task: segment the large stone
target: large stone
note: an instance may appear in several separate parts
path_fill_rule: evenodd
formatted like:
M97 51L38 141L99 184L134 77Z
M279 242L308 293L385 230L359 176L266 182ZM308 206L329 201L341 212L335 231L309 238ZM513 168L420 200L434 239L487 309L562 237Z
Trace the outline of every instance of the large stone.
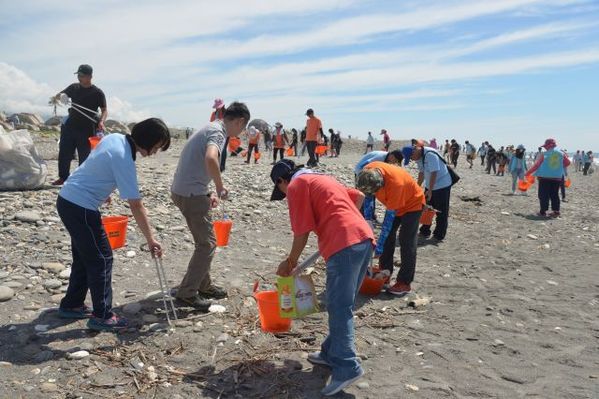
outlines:
M126 304L123 308L123 311L128 314L135 314L141 311L142 307L142 305L136 302L132 302L134 303L130 303Z
M45 125L48 126L60 126L62 123L62 119L64 118L57 116L53 116L45 121Z
M16 219L23 222L34 223L42 219L39 213L38 213L34 211L22 211L15 214L15 219Z
M122 123L118 121L109 119L110 120L105 121L104 125L107 131L112 133L116 132L121 133L130 133L130 131L128 127Z
M14 294L14 290L9 287L3 285L1 286L0 287L0 302L8 301L9 300L13 298Z
M49 263L44 263L42 264L42 268L50 272L55 273L59 273L65 269L65 267L63 264L56 262L47 262Z

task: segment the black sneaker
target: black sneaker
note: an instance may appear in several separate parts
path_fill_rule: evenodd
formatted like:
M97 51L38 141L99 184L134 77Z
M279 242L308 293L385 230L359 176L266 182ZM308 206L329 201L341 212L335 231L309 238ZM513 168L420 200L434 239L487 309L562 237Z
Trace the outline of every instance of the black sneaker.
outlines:
M225 289L221 287L214 285L209 286L207 289L202 291L198 291L198 293L201 297L205 298L216 299L222 299L227 297L227 293Z
M198 295L186 298L181 298L177 297L178 301L187 306L190 306L202 312L207 313L211 305L211 301Z

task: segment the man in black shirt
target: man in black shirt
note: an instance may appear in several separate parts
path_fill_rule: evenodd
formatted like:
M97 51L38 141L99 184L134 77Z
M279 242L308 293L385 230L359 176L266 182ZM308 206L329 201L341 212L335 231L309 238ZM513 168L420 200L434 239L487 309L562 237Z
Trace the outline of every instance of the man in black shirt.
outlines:
M58 162L59 178L51 185L63 185L70 173L70 165L75 149L77 150L79 164L83 163L88 156L91 150L88 138L95 135L96 130L103 131L105 121L107 116L106 99L103 91L91 83L93 71L91 65L80 65L76 73L79 82L70 85L54 97L55 102L63 92L71 99L73 104L69 109L69 116L61 127ZM99 107L101 111L100 117L97 113Z

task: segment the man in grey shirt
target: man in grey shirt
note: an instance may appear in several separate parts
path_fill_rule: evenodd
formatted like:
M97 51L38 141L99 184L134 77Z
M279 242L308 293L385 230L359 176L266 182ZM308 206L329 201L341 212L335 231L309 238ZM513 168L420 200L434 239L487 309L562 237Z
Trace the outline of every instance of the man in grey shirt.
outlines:
M215 252L216 244L210 213L210 209L217 207L220 200L227 199L228 192L223 183L220 168L220 158L226 152L225 143L227 137L238 137L245 128L250 118L250 112L244 103L234 102L227 107L223 119L212 122L191 136L182 150L171 189L172 200L182 213L194 238L195 248L186 273L176 294L178 301L207 313L211 299L218 299L226 297L226 290L213 284L209 275L211 263ZM210 194L208 185L213 181L217 192Z

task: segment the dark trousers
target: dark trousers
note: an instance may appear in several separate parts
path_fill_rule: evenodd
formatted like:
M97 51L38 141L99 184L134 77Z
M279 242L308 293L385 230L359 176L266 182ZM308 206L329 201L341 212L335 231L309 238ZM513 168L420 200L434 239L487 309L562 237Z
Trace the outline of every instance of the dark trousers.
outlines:
M561 199L564 200L565 200L566 195L565 178L566 177L562 177L562 179L560 183L560 187Z
M438 240L442 240L445 238L448 226L448 220L450 201L451 186L441 189L433 190L431 198L428 204L432 206L435 210L439 211L435 217L435 228L432 235ZM420 229L420 234L427 236L431 235L431 225L422 225Z
M111 275L113 260L112 250L102 224L100 212L81 207L58 196L57 203L57 209L60 217L71 237L72 255L73 259L67 291L60 304L60 308L74 308L82 306L89 288L93 306L93 313L95 317L106 319L112 317L112 296Z
M496 160L494 159L488 159L487 162L487 169L486 167L487 174L490 174L491 167L493 170L494 175L496 172Z
M459 159L459 153L457 152L455 152L451 154L451 162L455 168L456 166L457 168L458 157Z
M77 151L79 165L81 165L89 155L91 148L88 138L92 136L94 132L91 128L87 131L77 130L62 124L60 137L58 161L58 166L59 178L66 180L70 174L70 164L73 159L74 152Z
M364 153L365 154L371 151L373 151L373 145L369 144L367 144L366 147L366 149Z
M481 166L485 166L484 165L485 156L483 155L484 156L480 156L481 160Z
M247 161L249 163L252 152L253 149L256 153L259 153L259 149L258 144L254 144L250 143L248 147L247 156L246 162Z
M398 229L399 229L399 242L400 248L401 266L396 279L409 285L413 281L415 272L418 237L418 227L422 211L416 211L407 213L394 219L391 230L384 244L383 252L380 257L379 262L380 267L393 273L393 259L394 255Z
M559 212L560 210L560 203L559 192L561 181L549 179L539 178L538 196L540 204L540 212L545 213L549 208L549 204L551 201L551 207L552 211Z
M284 158L284 153L285 149L283 148L276 148L276 146L273 150L273 161L276 162L277 160L277 152L279 152L279 156L281 160Z
M583 171L583 175L588 175L588 172L590 168L591 164L590 162L585 162L587 163L584 163Z
M317 159L315 155L315 150L317 145L317 141L306 141L307 151L308 149L309 159L307 165L308 166L315 166L317 163Z

